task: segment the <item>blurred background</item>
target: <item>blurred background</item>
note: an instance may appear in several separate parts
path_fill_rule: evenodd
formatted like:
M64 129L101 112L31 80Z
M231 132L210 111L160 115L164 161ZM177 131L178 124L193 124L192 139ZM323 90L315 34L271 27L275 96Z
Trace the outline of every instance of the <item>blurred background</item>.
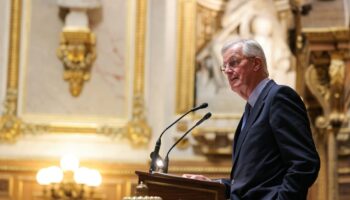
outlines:
M198 110L189 114L164 133L161 139L160 156L164 158L173 144L209 111L213 116L191 131L169 154L169 173L179 175L186 173L200 173L212 178L229 177L231 166L231 147L234 132L244 109L244 101L229 89L224 74L219 70L222 60L220 51L223 44L235 38L251 38L257 40L264 48L271 78L279 83L291 86L301 95L308 109L314 138L322 161L321 170L318 179L309 192L309 200L344 200L350 198L350 140L349 117L350 89L350 0L113 0L0 0L0 200L62 199L94 199L119 200L134 194L134 188L139 183L135 170L148 172L150 165L150 154L163 130L188 111L204 103L208 103L208 108Z

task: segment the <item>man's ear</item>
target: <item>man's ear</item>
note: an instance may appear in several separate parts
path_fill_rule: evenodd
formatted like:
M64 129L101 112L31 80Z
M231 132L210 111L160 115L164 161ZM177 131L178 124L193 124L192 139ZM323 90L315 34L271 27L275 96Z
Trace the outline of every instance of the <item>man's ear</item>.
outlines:
M262 68L262 60L259 58L254 58L254 66L253 70L256 71L257 71Z

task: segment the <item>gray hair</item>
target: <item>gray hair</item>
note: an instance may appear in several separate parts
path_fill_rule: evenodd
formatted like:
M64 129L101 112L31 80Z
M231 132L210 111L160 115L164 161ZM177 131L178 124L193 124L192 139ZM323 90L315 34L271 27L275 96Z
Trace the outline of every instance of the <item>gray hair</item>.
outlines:
M264 51L260 44L256 41L251 39L239 39L237 40L231 41L227 43L222 47L221 52L222 55L228 50L234 46L238 44L241 44L242 48L242 52L244 56L249 57L257 57L261 59L262 61L264 71L268 77L268 75L269 75L267 67L267 63Z

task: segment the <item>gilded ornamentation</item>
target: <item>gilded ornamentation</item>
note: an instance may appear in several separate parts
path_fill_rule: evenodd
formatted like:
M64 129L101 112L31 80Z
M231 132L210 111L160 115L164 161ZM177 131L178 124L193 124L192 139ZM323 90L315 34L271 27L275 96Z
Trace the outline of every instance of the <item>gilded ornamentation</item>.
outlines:
M178 18L177 39L178 43L177 50L177 64L176 101L176 113L183 113L190 109L194 102L193 98L194 90L194 79L195 71L194 66L196 49L195 45L196 39L196 33L194 29L195 25L196 13L196 0L178 0L178 12L177 14Z
M144 113L144 109L143 100L142 96L135 96L133 102L133 110L132 117L131 121L127 124L127 138L131 141L134 146L143 146L149 142L151 135L151 130L149 126L146 121L146 119Z
M306 71L306 83L313 94L317 99L321 105L323 109L323 116L321 116L317 119L316 124L319 128L323 128L331 125L339 128L341 124L346 121L346 110L349 106L344 104L349 101L349 97L350 88L344 85L345 81L345 73L346 67L344 61L335 57L334 59L331 59L331 63L328 69L323 67L317 68L312 64Z
M126 132L124 127L117 127L105 126L101 126L96 129L97 134L100 134L108 136L112 138L122 138L122 137L127 134L125 134Z
M14 115L16 114L17 106L18 91L15 89L8 89L7 92L5 101L4 106L4 113L6 113L8 115Z
M135 58L140 58L135 60L135 68L134 83L133 92L134 90L132 117L131 121L126 125L127 133L126 137L131 141L132 145L137 147L146 145L150 141L151 131L150 127L147 123L146 118L144 112L145 108L144 103L144 77L145 53L146 35L143 33L146 33L146 22L147 0L141 0L143 1L138 1L137 6L136 25L140 30L136 31L135 38L135 42L138 46L138 48L135 48Z
M60 46L57 51L58 58L63 62L64 66L64 80L69 81L70 90L71 94L76 97L80 95L84 82L90 79L90 75L91 67L96 58L96 41L94 33L93 33L89 29L85 30L64 30L61 34L61 39Z
M223 13L223 5L217 6L217 8L209 8L200 4L201 3L199 0L197 7L197 17L201 23L197 23L196 33L197 35L196 47L197 51L203 48L212 37L221 27L221 20L220 20Z
M0 117L0 141L10 142L14 142L20 135L21 120L16 117L13 115L6 115L6 114Z
M25 134L29 134L34 135L42 134L46 133L50 131L50 129L49 125L43 124L36 124L22 123L21 128L21 133Z
M7 92L5 101L4 106L4 115L0 117L0 141L13 142L20 136L21 132L21 121L17 116L16 118L17 103L18 93L16 89L8 89Z
M12 0L11 3L11 17L10 30L12 34L10 35L9 48L8 76L7 85L7 90L4 108L4 114L0 118L0 141L7 142L14 142L18 138L21 133L20 131L21 121L16 115L17 107L18 87L19 63L20 29L21 25L20 24L22 5L22 0Z

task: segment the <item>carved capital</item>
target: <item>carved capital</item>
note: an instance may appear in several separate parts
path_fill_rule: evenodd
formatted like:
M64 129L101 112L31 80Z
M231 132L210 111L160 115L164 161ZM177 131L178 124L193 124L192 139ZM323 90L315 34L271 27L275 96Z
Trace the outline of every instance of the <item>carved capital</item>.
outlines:
M316 98L321 105L323 111L323 115L317 118L316 123L317 128L324 128L329 125L335 128L340 127L343 123L347 121L346 112L348 107L350 87L346 83L348 78L346 66L342 56L336 53L332 53L330 57L330 62L329 66L319 65L310 65L305 74L306 83L308 87L312 93Z

